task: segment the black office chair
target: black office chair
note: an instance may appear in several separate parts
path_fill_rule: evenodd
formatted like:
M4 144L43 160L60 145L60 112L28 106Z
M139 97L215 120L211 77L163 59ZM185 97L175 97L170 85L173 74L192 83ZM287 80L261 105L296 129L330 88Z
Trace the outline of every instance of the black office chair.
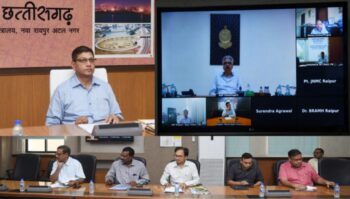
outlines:
M323 158L318 162L319 174L320 176L328 180L333 181L337 183L339 183L339 185L350 185L350 160L338 158Z
M48 162L47 169L40 178L40 181L50 181L50 176L53 166L53 165L56 160L54 157L53 159L52 159Z
M20 155L16 155L16 161L14 169L12 171L11 169L6 171L8 176L9 181L10 180L19 180L23 178L25 180L29 180L33 181L38 180L39 176L40 168L40 156L35 154L18 154Z
M134 156L133 159L137 160L141 162L145 165L146 168L147 164L147 163L145 158L141 157ZM117 161L121 158L119 157L114 160Z
M70 156L78 160L81 164L83 168L84 173L86 178L85 178L84 182L90 182L92 179L95 183L96 164L97 163L96 159L96 156L87 154L80 154L78 155L74 155Z
M196 165L198 173L199 176L200 174L200 162L198 160L192 159L187 159L187 160L192 162Z
M187 161L189 161L193 162L196 166L198 173L199 176L200 174L200 162L198 160L192 159L187 159ZM174 160L169 161L172 162L176 160Z
M279 178L278 180L279 174L279 170L281 165L287 161L289 160L279 160L277 161L273 164L274 183L276 185L280 184L279 183Z
M231 158L226 160L225 181L225 185L227 185L227 181L229 180L228 178L229 174L231 171L231 167L235 164L240 164L240 158ZM251 166L255 167L258 166L258 161L257 163L256 159L253 159L253 165Z

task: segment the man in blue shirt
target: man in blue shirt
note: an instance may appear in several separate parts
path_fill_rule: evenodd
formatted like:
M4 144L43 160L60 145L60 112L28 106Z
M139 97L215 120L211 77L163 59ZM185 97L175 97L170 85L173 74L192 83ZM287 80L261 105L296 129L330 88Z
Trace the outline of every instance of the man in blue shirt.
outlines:
M72 55L72 67L75 73L72 77L57 87L51 101L46 117L46 125L69 124L81 124L101 122L112 123L117 123L124 118L123 117L118 102L117 102L111 87L108 83L98 78L93 76L95 68L95 61L94 54L91 48L84 46L80 46L73 50Z
M328 33L327 28L326 30L325 26L321 20L317 20L316 23L315 27L312 30L310 34L313 35L327 35Z
M195 122L188 116L188 111L186 108L183 112L183 118L178 122L181 124L191 124Z
M238 75L233 73L233 68L234 60L232 56L228 55L227 55L222 58L223 68L224 72L215 76L215 77L212 89L210 90L209 95L236 95L238 91L240 91L241 87L241 83L239 78Z

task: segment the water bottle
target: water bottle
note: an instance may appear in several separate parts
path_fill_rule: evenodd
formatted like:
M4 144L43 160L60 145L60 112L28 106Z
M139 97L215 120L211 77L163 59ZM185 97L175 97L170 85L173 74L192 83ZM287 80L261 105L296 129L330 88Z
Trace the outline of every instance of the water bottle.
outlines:
M264 93L263 90L262 86L260 86L259 93L259 94L263 94Z
M285 95L287 96L291 96L290 87L287 83L286 87L286 91Z
M162 97L166 97L167 92L168 94L168 89L166 84L162 84Z
M23 128L21 124L21 120L17 120L16 119L15 124L13 128L13 135L16 136L23 136Z
M338 183L334 186L334 198L340 198L340 187Z
M259 193L259 197L262 198L265 196L265 188L264 183L261 183L260 186Z
M177 95L177 93L176 88L174 84L171 84L170 87L170 93L171 97L176 97Z
M278 96L282 96L282 86L280 85L278 85L276 89L275 95Z
M180 187L179 183L175 183L175 192L174 190L175 197L178 197L179 195L179 191Z
M89 187L89 194L94 194L94 184L93 180L90 180Z
M23 178L22 177L20 181L19 188L20 192L24 192L25 190L25 183Z

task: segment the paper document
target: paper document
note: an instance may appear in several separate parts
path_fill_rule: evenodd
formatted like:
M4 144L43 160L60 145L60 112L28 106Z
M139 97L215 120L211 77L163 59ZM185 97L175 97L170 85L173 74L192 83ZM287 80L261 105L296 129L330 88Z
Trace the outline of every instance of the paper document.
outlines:
M175 191L175 187L173 186L169 186L165 188L164 191L166 193L174 193ZM179 192L181 193L184 191L180 188L179 187Z
M96 122L98 123L86 124L79 124L78 126L89 133L90 134L92 134L93 129L95 125L106 124L108 123L102 122Z
M317 189L317 187L311 186L306 186L306 191L316 191Z
M62 188L69 187L65 185L58 182L56 182L50 185L52 189L53 188Z
M127 190L132 186L128 185L118 184L110 188L112 190L117 190L122 191Z

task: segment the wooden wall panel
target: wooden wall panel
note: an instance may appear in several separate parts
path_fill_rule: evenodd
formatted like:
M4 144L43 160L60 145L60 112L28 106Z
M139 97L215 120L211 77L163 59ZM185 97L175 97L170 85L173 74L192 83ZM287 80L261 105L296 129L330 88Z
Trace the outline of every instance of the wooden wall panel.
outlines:
M45 117L49 103L49 73L50 69L44 68L42 69L4 69L0 70L0 128L5 128L12 127L15 119L21 119L24 126L31 126L44 125ZM127 67L111 67L107 68L109 81L117 97L126 120L134 120L144 118L155 118L155 85L154 66L129 66Z

